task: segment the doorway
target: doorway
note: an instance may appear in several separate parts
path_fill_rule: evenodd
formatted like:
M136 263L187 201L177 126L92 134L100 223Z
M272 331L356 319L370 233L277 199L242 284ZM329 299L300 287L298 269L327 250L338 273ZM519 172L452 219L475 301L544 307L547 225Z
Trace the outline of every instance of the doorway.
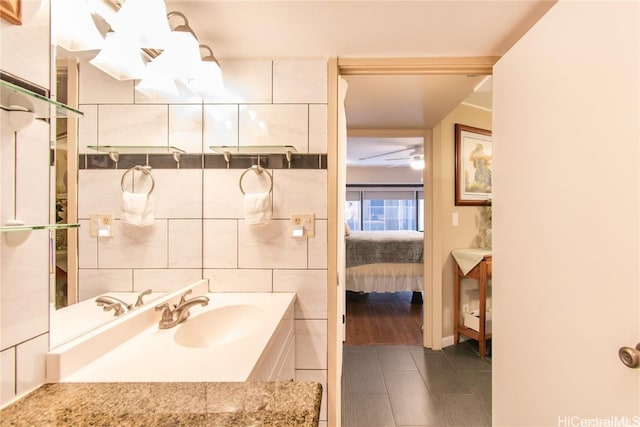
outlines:
M337 178L340 168L338 139L339 131L338 81L341 75L444 75L451 74L463 76L470 75L489 75L497 58L491 57L476 58L375 59L330 59L328 71L329 78L328 123L328 207L329 211L328 232L329 257L328 262L328 277L338 277L338 243L344 234L343 227L339 218L343 218L338 201L339 183ZM442 268L445 257L442 253L441 238L437 225L442 221L441 214L431 201L442 198L441 189L433 183L439 175L439 165L432 162L434 155L434 145L425 143L425 162L433 164L431 168L425 168L423 174L425 203L425 229L430 229L434 232L425 236L424 243L425 252L431 255L425 257L424 268L424 328L423 335L424 347L439 351L442 346ZM342 371L342 315L340 298L344 295L344 284L331 281L328 285L328 409L330 425L340 425L342 389L341 385Z
M349 87L345 99L345 111L347 126L346 160L343 164L346 170L346 183L341 188L345 201L345 269L344 273L345 293L345 344L367 345L386 344L406 344L423 346L422 324L424 233L424 208L423 169L424 131L420 129L364 129L358 120L351 120L361 109L359 103L373 77L346 78ZM406 85L407 79L400 78L401 84ZM380 104L386 95L379 94ZM357 128L350 127L354 121Z

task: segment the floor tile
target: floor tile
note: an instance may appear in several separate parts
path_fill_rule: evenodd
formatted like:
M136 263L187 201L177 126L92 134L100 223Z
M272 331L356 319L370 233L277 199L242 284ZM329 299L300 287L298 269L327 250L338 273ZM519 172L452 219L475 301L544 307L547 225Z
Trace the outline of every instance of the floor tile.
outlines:
M446 356L443 352L417 352L413 351L411 354L424 381L431 393L453 393L466 394L471 392L468 387L461 383L456 376L456 372Z
M482 404L487 415L491 415L492 411L492 375L490 371L458 371L456 374L458 380L471 390L473 394L477 397Z
M491 365L485 360L481 359L476 351L469 342L464 342L457 345L449 346L444 348L443 352L456 370L491 370Z
M377 352L377 347L379 346L373 345L359 345L345 344L343 347L343 352Z
M384 345L382 346L376 346L381 367L383 371L400 371L405 370L412 371L416 371L417 369L416 365L411 355L407 346L389 345Z
M440 394L433 397L438 412L438 416L442 427L448 426L453 427L478 427L491 426L491 417L484 412L483 405L477 397L473 394Z
M349 394L358 393L386 393L386 390L377 353L375 352L353 351L355 352L345 352L343 356L343 393Z
M441 427L491 426L491 358L480 359L477 352L477 343L464 342L456 346L448 347L443 350L431 350L411 345L345 346L343 354L342 403L342 425L346 427L383 427L387 426L404 427L434 426Z
M342 423L342 427L396 427L387 394L343 394Z
M410 371L387 371L383 373L385 380L394 417L397 425L402 426L436 426L441 424L439 420L436 406L430 394L421 377L414 372Z

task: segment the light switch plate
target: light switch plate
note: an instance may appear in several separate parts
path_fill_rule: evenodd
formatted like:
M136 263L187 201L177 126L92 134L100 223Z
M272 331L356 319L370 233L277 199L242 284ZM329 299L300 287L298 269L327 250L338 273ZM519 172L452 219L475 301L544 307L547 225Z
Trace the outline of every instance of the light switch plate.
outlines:
M315 237L315 213L291 213L291 223L293 227L303 227L303 237Z

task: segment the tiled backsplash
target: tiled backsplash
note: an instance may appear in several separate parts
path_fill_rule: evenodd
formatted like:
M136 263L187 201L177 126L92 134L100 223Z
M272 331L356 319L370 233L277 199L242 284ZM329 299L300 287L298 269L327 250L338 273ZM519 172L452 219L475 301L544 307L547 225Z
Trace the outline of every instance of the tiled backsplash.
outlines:
M44 383L44 355L48 351L49 327L48 321L49 305L49 232L45 230L35 230L24 243L17 246L8 245L4 233L0 233L0 406ZM2 224L14 217L14 202L16 216L29 225L49 223L49 186L50 140L49 123L39 120L15 134L9 128L7 120L8 113L0 110L0 207ZM22 25L13 25L0 19L0 70L48 90L50 77L49 2L22 0ZM16 161L14 174L14 157Z
M117 162L111 159L108 154L83 154L79 156L79 169L127 169L136 165L149 165L153 169L245 169L258 164L267 169L327 169L327 154L306 154L292 153L290 163L283 154L232 154L228 163L225 159L223 154L181 154L178 161L174 159L173 154L130 154L120 155Z
M302 379L313 378L326 384L327 354L327 149L326 60L247 60L220 61L228 94L216 103L192 104L158 102L147 99L135 92L133 82L118 82L82 62L80 68L80 108L86 115L80 122L79 209L80 295L87 297L109 290L169 289L174 284L183 285L201 277L208 278L212 292L296 292L296 369ZM259 162L256 154L232 154L228 166L223 154L213 152L210 146L295 146L290 165L283 153L260 154L260 164L273 176L272 221L265 227L249 227L244 219L243 195L238 186L242 172ZM121 180L128 167L150 164L155 186L153 192L155 225L141 228L124 225L120 220ZM140 146L173 146L185 151L177 163L171 154L120 154L117 164L109 156L87 146L128 145ZM316 219L316 237L301 239L292 237L290 215L295 212L313 212ZM113 214L115 231L113 238L90 238L88 223L91 214ZM251 173L242 178L245 192L265 191L269 186L268 177ZM148 178L135 171L136 189L149 188Z

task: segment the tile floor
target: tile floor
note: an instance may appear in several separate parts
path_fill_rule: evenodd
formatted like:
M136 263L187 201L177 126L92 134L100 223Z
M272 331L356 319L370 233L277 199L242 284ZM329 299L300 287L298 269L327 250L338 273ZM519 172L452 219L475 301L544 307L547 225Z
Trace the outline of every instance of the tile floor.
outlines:
M491 426L491 358L480 359L477 352L477 342L467 341L455 346L451 346L439 351L426 350L420 346L396 345L376 345L370 346L344 345L342 389L342 427L456 426Z

